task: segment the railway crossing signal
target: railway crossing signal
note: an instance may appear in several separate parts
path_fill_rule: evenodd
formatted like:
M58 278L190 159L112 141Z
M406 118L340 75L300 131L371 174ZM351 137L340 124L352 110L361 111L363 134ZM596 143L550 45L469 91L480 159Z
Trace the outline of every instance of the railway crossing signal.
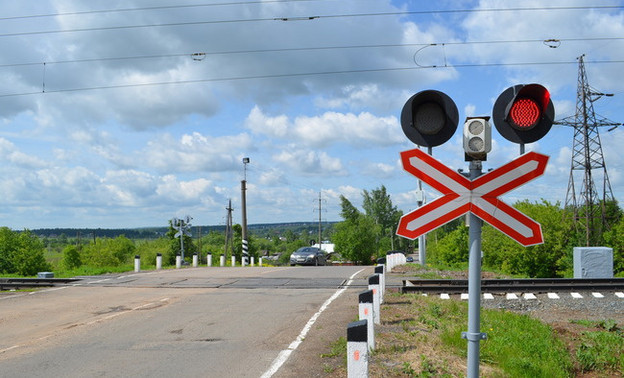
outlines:
M479 377L479 342L486 338L486 334L480 332L481 253L481 229L483 220L525 246L544 243L540 224L498 199L502 195L544 173L549 156L531 152L524 154L524 144L534 142L545 136L551 128L554 118L554 108L548 90L538 84L511 86L500 95L494 104L492 118L498 132L509 141L520 144L521 155L510 163L482 175L482 163L491 149L491 130L488 117L468 118L464 126L463 143L466 161L470 161L470 179L456 172L431 156L431 147L443 144L453 136L458 124L457 106L449 96L439 91L427 90L413 95L405 104L401 113L401 126L408 139L418 145L429 147L429 155L417 148L402 152L401 157L404 169L440 192L442 196L401 217L396 234L410 239L414 239L464 214L469 213L469 278L468 331L461 334L468 341L467 356L467 377Z
M529 84L527 85L516 85L507 89L498 96L493 108L493 120L496 128L503 137L512 142L522 144L535 142L545 136L552 126L555 116L554 107L548 90L540 84Z
M434 90L426 90L413 95L405 104L401 113L401 124L403 131L409 140L416 144L421 146L432 147L440 145L449 140L453 135L457 127L459 120L459 115L457 107L453 101L449 96L442 92Z

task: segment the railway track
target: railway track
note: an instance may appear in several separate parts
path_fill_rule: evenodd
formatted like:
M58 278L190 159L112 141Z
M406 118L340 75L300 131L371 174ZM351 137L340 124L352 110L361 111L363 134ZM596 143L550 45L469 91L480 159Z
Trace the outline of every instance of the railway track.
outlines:
M569 279L561 278L559 279L485 279L481 281L481 291L491 293L503 293L507 292L526 293L570 292L587 291L624 291L624 278L602 278L580 279ZM405 279L400 290L401 293L413 292L459 294L468 293L468 280L455 280L433 279L426 280L416 279Z
M33 289L39 288L50 287L61 285L65 285L80 280L76 278L0 278L0 291L14 290Z

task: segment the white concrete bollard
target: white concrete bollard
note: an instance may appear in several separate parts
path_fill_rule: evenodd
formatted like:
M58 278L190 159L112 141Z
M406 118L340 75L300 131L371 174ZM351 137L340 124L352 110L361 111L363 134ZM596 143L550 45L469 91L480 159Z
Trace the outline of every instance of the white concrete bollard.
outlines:
M262 267L263 263L263 259L261 256L259 259L259 267Z
M254 257L250 257L250 266L253 267L254 267L255 262L255 258Z
M347 330L347 362L348 378L364 378L368 377L368 360L367 325L367 320L360 320L360 321L349 323Z
M384 304L385 286L385 274L384 269L385 271L385 265L381 264L375 267L374 273L380 275L380 304Z
M157 270L161 270L162 268L162 255L161 253L157 253L156 258L156 268Z
M223 267L225 266L225 255L221 255L220 258L220 266Z
M140 257L139 255L135 255L134 264L134 272L140 272Z
M379 294L380 290L379 283L379 274L375 274L370 276L368 280L368 289L373 291L373 320L375 324L380 324L380 303Z
M198 255L195 253L194 252L192 259L192 265L193 267L197 267L198 265Z
M180 269L182 264L182 259L180 255L176 255L176 269Z
M236 263L236 259L235 256L231 256L231 266L234 267L235 267Z
M213 254L209 253L207 255L207 267L211 267L212 265L212 255Z
M359 320L367 320L367 337L369 349L371 351L375 349L374 325L373 312L373 290L367 290L359 293L359 307L358 305Z

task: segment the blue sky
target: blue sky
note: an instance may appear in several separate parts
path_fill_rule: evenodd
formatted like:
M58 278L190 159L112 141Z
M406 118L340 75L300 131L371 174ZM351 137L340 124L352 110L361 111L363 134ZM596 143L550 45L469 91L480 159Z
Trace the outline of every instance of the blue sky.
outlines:
M247 1L146 1L0 0L0 78L0 224L14 229L52 227L128 227L163 226L174 216L192 215L194 224L224 224L228 199L233 201L235 223L240 221L240 182L243 177L243 157L247 157L248 223L317 221L319 192L322 198L322 220L340 220L340 194L360 206L362 191L385 185L395 205L406 212L415 207L417 181L400 167L398 152L416 147L403 135L399 119L404 102L415 92L433 88L447 93L459 107L460 124L451 141L433 149L433 155L454 169L464 168L461 133L464 117L491 115L493 103L504 88L521 83L541 83L551 91L557 119L574 114L578 66L575 59L584 53L589 82L596 90L616 94L593 103L597 114L617 122L623 122L624 86L624 3L617 1L398 1L376 0ZM507 203L522 199L565 202L571 163L572 127L554 126L547 136L526 148L551 156L545 175L505 196ZM624 199L621 148L624 144L624 129L601 129L602 146L613 191L620 204ZM496 168L518 155L519 148L493 131L493 148L483 169ZM439 195L433 189L425 188L428 201Z

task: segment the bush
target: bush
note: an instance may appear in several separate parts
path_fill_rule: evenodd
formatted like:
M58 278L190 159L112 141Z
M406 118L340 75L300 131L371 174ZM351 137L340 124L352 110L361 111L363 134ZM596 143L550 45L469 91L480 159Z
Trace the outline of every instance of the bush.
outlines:
M67 245L63 251L63 255L62 264L64 268L69 270L73 269L78 268L82 265L82 262L80 254L77 248L73 245Z
M27 230L21 233L13 231L6 227L0 228L0 271L3 273L16 273L23 276L34 275L40 271L50 270L51 268L45 259L44 254L45 247L41 241Z

